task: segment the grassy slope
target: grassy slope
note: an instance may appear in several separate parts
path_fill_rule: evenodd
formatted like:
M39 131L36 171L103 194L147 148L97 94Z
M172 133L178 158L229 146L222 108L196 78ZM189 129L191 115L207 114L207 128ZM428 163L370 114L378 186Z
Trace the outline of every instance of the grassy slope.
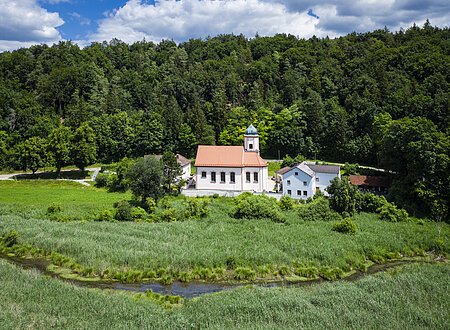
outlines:
M180 270L192 269L196 267L208 267L225 266L228 257L234 257L239 265L254 266L269 264L275 265L312 262L318 265L336 266L344 269L364 261L365 257L373 254L382 255L386 252L400 252L411 253L418 249L427 250L432 249L438 236L438 229L434 223L388 223L379 221L372 214L362 214L355 218L360 229L356 235L345 235L331 231L331 222L302 222L297 220L293 214L288 215L289 225L277 224L269 221L253 220L247 221L231 219L227 214L231 206L229 201L218 199L213 202L211 215L207 219L173 223L113 223L79 222L59 223L43 219L46 208L52 200L57 202L74 214L86 214L98 209L110 207L113 201L128 197L122 194L112 194L93 188L86 188L70 183L1 183L0 185L0 203L7 204L9 208L0 208L0 234L13 229L19 232L21 242L30 243L36 247L58 252L74 258L80 263L98 270L112 266L120 269L170 267ZM446 249L450 251L449 242L450 230L448 225L443 225L443 233ZM30 208L25 212L20 212L23 206Z
M218 294L204 296L187 302L185 306L169 311L155 305L149 301L135 301L127 296L79 288L43 277L34 272L25 271L0 261L0 317L3 329L36 329L53 328L76 329L175 329L183 328L237 329L306 329L329 328L343 329L352 328L377 329L387 328L408 329L448 329L450 325L448 315L450 308L449 290L450 268L448 264L432 265L426 264L412 265L374 276L369 276L355 283L337 282L308 287L271 289L263 288L241 288Z

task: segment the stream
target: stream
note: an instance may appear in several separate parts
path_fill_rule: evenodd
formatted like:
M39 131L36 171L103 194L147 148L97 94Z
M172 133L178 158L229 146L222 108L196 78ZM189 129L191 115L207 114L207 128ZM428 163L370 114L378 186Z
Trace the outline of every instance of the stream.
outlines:
M300 282L279 281L263 283L265 282L247 284L233 284L193 281L186 283L176 281L169 285L165 285L157 282L120 283L122 282L99 280L101 281L85 281L74 279L66 279L55 273L47 270L48 265L50 265L50 261L43 259L30 259L22 258L0 254L0 259L3 259L23 269L33 269L38 271L44 275L73 284L80 287L103 289L122 290L133 292L145 292L148 290L164 295L174 295L189 299L205 294L213 293L232 289L248 285L263 287L298 287L327 282L321 278L317 279ZM382 264L375 264L368 268L366 272L357 271L351 275L339 280L342 281L354 281L371 274L385 271L391 268L414 262L410 260L399 260Z

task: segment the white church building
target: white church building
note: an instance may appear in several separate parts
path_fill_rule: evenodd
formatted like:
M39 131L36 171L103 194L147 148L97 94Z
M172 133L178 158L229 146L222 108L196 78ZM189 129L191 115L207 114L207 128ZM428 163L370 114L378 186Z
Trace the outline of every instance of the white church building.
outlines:
M221 146L199 145L195 161L196 171L195 181L197 190L215 190L263 192L268 191L268 163L260 157L259 142L259 136L255 127L251 124L246 130L244 136L244 146Z
M340 166L336 165L320 165L313 163L302 162L302 163L293 166L284 170L282 176L282 194L290 196L297 199L306 199L312 196L319 191L325 195L328 195L325 189L330 185L331 180L336 177L340 178Z

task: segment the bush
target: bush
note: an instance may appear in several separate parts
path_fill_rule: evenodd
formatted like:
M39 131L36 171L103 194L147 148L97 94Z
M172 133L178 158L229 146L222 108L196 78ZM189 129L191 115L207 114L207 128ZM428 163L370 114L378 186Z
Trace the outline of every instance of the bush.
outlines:
M356 201L357 206L356 206L358 211L361 212L366 212L373 213L378 211L376 210L380 208L384 205L388 203L384 196L378 196L372 193L363 193L359 192L357 195L357 203Z
M60 204L56 203L52 203L49 207L48 205L47 212L47 214L53 214L61 212L62 209Z
M281 213L280 208L276 199L275 198L271 198L265 195L255 195L251 193L247 192L240 195L236 198L236 203L237 205L234 213L234 217L240 219L262 219L264 218L269 219L275 222L283 222L285 221Z
M283 195L279 201L280 208L283 210L293 210L296 205L296 200L291 197L287 195Z
M148 214L147 213L143 208L139 207L133 207L131 211L131 216L132 220L137 222L146 220L148 218Z
M332 230L338 232L348 234L355 234L357 230L357 226L356 225L352 220L351 218L347 218L342 221L334 224L332 228Z
M98 173L95 180L96 184L96 186L100 188L103 187L107 187L108 185L108 181L109 175L105 173Z
M207 216L209 212L209 209L207 208L208 202L208 200L204 199L193 198L189 198L185 204L186 208L186 215L187 217L191 217L202 218Z
M156 207L156 203L154 199L150 197L147 197L145 201L145 208L148 213L151 213L155 211Z
M398 209L397 206L391 203L387 203L377 209L377 213L379 213L379 216L380 220L391 222L403 222L408 221L408 214L406 210L402 209Z
M128 201L124 200L119 202L115 205L116 209L115 215L114 218L119 221L133 221L132 214L132 210L133 208Z
M341 220L341 216L337 213L331 210L329 202L325 197L314 200L307 204L300 206L298 210L298 215L301 220L308 221L337 221Z
M96 218L95 220L98 221L114 221L114 212L111 210L103 210Z

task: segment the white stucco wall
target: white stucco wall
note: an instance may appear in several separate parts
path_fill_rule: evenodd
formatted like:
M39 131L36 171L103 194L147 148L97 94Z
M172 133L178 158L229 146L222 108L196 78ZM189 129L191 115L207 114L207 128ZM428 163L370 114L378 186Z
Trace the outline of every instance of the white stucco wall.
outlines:
M215 190L242 191L253 191L260 192L267 191L268 185L268 167L260 167L232 168L210 167L197 167L196 171L196 189L203 190ZM235 172L235 183L230 183L230 173ZM216 172L216 182L211 182L211 172ZM221 172L225 172L225 182L221 182ZM250 182L246 182L246 172L250 172ZM258 182L254 182L254 172L258 172ZM206 172L206 178L202 178L202 172Z
M191 164L190 163L182 167L182 173L181 178L185 180L188 180L190 177L191 168Z
M293 168L288 172L283 175L283 188L282 195L289 195L293 198L300 199L307 199L308 197L312 197L315 190L315 177L311 178L309 175L297 168ZM308 195L304 196L304 191L306 191ZM305 187L304 182L308 183ZM291 194L288 193L289 189L291 192ZM298 191L301 191L299 196ZM290 181L290 184L287 183Z
M325 190L330 184L331 180L335 178L336 177L340 177L340 175L332 173L321 173L317 172L316 174L316 178L318 178L318 182L316 179L315 186L319 188L323 194L324 193L327 197L329 195Z

